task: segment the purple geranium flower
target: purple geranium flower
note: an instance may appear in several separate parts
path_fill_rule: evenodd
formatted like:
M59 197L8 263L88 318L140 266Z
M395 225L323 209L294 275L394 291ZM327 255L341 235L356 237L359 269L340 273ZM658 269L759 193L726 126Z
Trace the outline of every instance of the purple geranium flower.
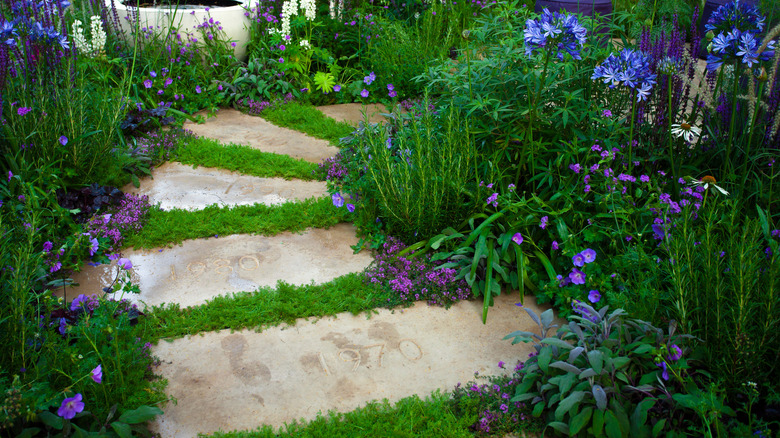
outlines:
M376 77L373 71L367 76L365 76L363 82L367 85L371 85L371 84L376 78Z
M519 233L515 233L512 238L512 241L518 245L522 244L524 240L522 235L518 232Z
M369 91L367 89L363 89L360 94L363 98L367 98L369 95Z
M569 278L573 284L585 284L585 280L586 276L583 272L575 268L573 268L571 272L568 277L570 277Z
M90 250L90 256L94 256L97 252L99 248L99 242L96 237L95 239L94 237L90 239L90 245L91 243Z
M676 344L672 344L672 345L669 349L669 355L667 355L667 360L674 362L682 358L683 352L682 354L682 349L677 345Z
M143 83L144 87L147 89L151 88L153 84L152 80L148 79L145 79Z
M341 193L335 193L332 195L332 199L333 205L339 208L343 206L344 204L344 198L339 194Z
M196 93L200 94L202 91L201 87L199 86L201 85L196 85L195 89Z
M572 261L573 265L579 267L583 267L585 263L585 259L583 255L583 253L578 253L572 257Z
M84 409L84 404L82 401L82 396L79 392L78 394L71 398L65 398L57 412L58 415L63 418L68 420L74 418L76 414L82 412Z
M586 264L590 263L596 260L596 255L597 255L596 251L590 248L585 249L587 250L582 251L582 255Z
M82 305L88 301L88 297L84 294L80 294L71 302L71 306L70 307L71 311L75 311L79 309Z
M64 146L68 143L68 138L64 135L59 138L59 142Z
M97 383L102 383L102 379L103 375L102 371L102 367L103 366L99 365L91 371L91 378Z
M129 259L125 258L119 258L117 262L118 266L123 269L125 270L129 270L133 267L132 263Z
M591 303L595 303L599 302L601 298L601 293L600 295L599 291L594 289L590 291L588 295L588 299Z
M355 205L350 203L347 203L346 206L347 210L351 213L355 211Z
M545 229L548 223L548 216L543 216L540 221L540 228Z
M340 92L341 88L341 85L338 85L338 84L334 86L333 89L334 92Z

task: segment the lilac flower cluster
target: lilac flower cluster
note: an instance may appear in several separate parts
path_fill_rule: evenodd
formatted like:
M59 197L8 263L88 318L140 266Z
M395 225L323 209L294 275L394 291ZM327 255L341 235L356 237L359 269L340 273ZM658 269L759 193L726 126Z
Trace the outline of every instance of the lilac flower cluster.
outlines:
M282 106L293 101L294 97L290 92L281 97L274 99L271 101L258 101L247 98L243 99L238 102L239 106L247 108L248 112L252 114L259 115L266 109L275 108Z
M147 196L140 197L130 194L125 194L116 211L111 213L96 215L87 222L86 230L92 237L101 238L107 238L109 241L108 251L115 251L119 249L124 238L124 234L135 231L136 232L142 229L148 212L151 207Z
M562 14L558 12L551 13L546 7L538 20L526 20L526 28L524 32L524 38L526 46L526 54L529 56L538 49L545 48L549 50L555 48L558 59L563 60L564 56L563 51L567 51L574 59L581 60L580 50L584 45L587 39L587 30L579 22L575 14Z
M464 279L456 279L457 274L456 270L450 268L438 269L436 268L447 261L432 261L430 255L418 256L413 258L396 255L407 247L398 238L388 237L382 251L376 258L373 264L365 273L365 278L368 283L378 285L389 290L395 294L393 298L388 298L388 302L411 302L425 300L431 305L449 306L461 300L470 299L472 295L471 291Z
M637 102L646 100L656 82L656 75L651 72L650 65L650 58L642 52L628 48L624 48L617 56L613 53L599 65L595 68L591 79L595 80L600 79L611 88L621 85L628 87L636 91L637 97Z
M472 409L478 409L479 419L470 428L475 431L487 434L504 432L516 429L519 422L528 420L526 403L520 402L512 402L511 400L515 392L515 388L522 380L520 373L524 366L523 362L518 361L511 376L498 376L484 377L475 372L475 377L479 379L487 379L488 383L478 384L474 381L468 382L465 386L458 382L452 394L457 406L466 406ZM504 369L505 362L500 361L497 367Z

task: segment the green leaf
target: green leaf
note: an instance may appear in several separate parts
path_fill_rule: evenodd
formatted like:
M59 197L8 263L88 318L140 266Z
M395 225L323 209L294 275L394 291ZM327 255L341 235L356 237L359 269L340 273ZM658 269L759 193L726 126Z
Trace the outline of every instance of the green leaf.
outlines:
M541 322L544 328L546 329L552 326L552 324L554 316L553 309L551 308L543 312L540 316Z
M602 352L598 350L592 350L587 353L588 360L591 366L596 373L600 374L602 370L604 357Z
M593 412L593 407L588 406L575 416L571 420L569 426L569 431L571 436L576 436L583 427L588 424L589 421Z
M111 423L111 428L115 431L120 438L132 438L132 430L131 426L125 423L117 421Z
M124 412L120 417L118 421L130 424L135 424L153 420L156 416L164 414L162 410L156 407L146 406L145 405L133 410Z
M666 419L661 419L653 426L652 433L653 437L657 437L660 435L664 428L666 423Z
M604 412L600 410L595 410L592 415L592 423L591 432L594 436L598 437L602 435L604 427Z
M545 406L544 402L538 402L534 407L532 414L535 417L540 417L543 412Z
M62 429L64 425L64 419L56 415L49 411L43 411L38 414L38 418L46 425L58 430Z
M596 384L592 386L592 393L596 401L597 407L600 411L606 410L607 406L607 396L605 391L600 385Z
M556 409L555 414L555 420L562 421L565 415L575 406L581 402L585 395L585 393L581 391L577 391L572 393L563 399L561 401Z
M620 424L616 416L611 411L607 411L605 415L606 433L608 438L621 438L624 436L623 432L620 427Z
M569 426L565 423L559 421L549 422L548 426L551 427L556 430L565 435L570 435Z
M558 338L553 337L549 337L542 340L541 343L544 344L553 345L563 349L570 350L575 347L571 344ZM541 316L544 317L544 312Z
M487 314L492 301L492 290L491 283L493 280L492 276L493 274L493 267L492 263L494 255L494 243L492 239L488 243L487 270L485 282L486 282L485 290L483 300L483 309L482 318L483 324L486 324Z
M563 361L557 361L550 364L550 367L560 369L567 372L567 375L572 375L572 377L581 373L581 370L575 366Z
M647 436L645 424L647 420L647 411L655 404L655 400L650 398L645 398L639 403L638 403L631 416L631 435L635 437Z
M552 357L552 348L549 346L543 346L538 356L537 361L541 370L545 373L549 372L548 371L548 367Z
M559 388L561 393L564 394L568 393L571 389L576 380L575 374L567 373L562 376L560 382Z

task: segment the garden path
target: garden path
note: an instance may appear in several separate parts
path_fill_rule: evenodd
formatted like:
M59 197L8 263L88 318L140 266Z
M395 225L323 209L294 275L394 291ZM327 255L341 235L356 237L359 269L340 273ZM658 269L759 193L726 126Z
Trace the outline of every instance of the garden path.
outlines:
M370 317L346 313L313 321L300 320L291 326L265 328L262 332L225 330L159 343L152 351L162 360L157 372L170 382L166 391L179 401L162 407L165 413L150 426L163 438L193 437L199 433L252 429L267 424L278 427L298 419L312 419L328 410L349 411L376 399L397 400L415 394L424 396L435 390L450 390L457 384L474 380L474 373L491 374L509 373L517 360L526 358L533 346L526 344L513 345L501 338L514 330L538 330L529 316L515 305L518 294L498 296L484 326L481 321L482 302L460 302L448 310L419 303L408 309L380 309ZM192 307L220 294L251 290L283 280L292 284L322 283L346 273L362 271L372 260L366 250L354 256L350 247L356 243L354 226L341 224L329 229L310 229L301 234L284 233L275 237L239 235L185 241L179 246L146 251L128 250L122 254L133 262L132 276L142 292L136 299L154 305L166 302ZM324 187L297 182L294 190L284 181L268 181L205 168L194 169L173 163L155 171L155 181L142 180L140 193L149 194L152 203L197 209L218 201L228 205L245 199L224 197L227 187L273 187L273 200L324 195ZM259 139L256 147L314 161L334 154L336 148L297 133L278 134L282 129L232 110L223 110L203 125L187 127L206 137L243 144ZM99 291L116 273L114 264L87 268L73 278L82 286L67 293L69 299L86 290ZM528 296L525 304L539 313L543 310ZM342 117L357 117L341 108ZM507 362L506 369L498 368L499 361ZM284 144L272 143L284 136ZM252 200L265 202L261 195Z

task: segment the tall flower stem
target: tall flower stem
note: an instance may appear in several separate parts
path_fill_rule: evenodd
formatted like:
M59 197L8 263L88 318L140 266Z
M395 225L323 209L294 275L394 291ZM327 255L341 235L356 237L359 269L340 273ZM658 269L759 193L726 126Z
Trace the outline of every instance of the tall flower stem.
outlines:
M667 131L668 135L668 141L669 157L672 174L676 186L677 185L678 175L674 160L674 156L672 135L671 131L672 127L672 77L669 73L667 82L668 86L667 90L668 100L668 127ZM675 190L675 193L679 192L679 190Z
M728 170L727 175L731 176L734 170L731 161L731 155L733 144L736 118L737 96L740 74L741 76L741 68L738 62L736 63L734 71L734 77L732 93L730 123L729 128L728 141L726 149L726 161L725 165L727 170Z
M629 139L629 145L628 166L629 170L633 170L633 139L634 129L636 110L636 101L632 99L632 106Z
M546 82L546 77L550 60L551 50L549 46L545 53L545 60L543 70L539 80L539 84L534 97L533 102L531 102L531 110L529 113L528 138L530 147L530 156L531 166L534 166L534 151L533 134L534 124L537 119L537 111L541 97L541 94ZM555 46L554 44L550 44L551 48Z

